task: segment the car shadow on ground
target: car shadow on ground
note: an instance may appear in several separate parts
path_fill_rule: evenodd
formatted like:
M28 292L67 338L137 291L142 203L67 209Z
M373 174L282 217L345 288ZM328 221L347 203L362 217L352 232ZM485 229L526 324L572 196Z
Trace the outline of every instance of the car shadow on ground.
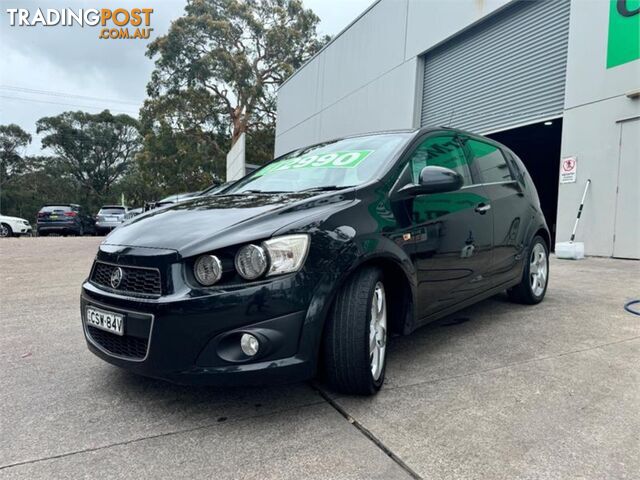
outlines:
M321 389L334 394L323 381L321 371L317 379L307 382L258 386L226 387L191 385L180 385L161 380L145 377L114 367L105 365L105 383L112 391L151 405L156 409L172 411L178 406L194 413L198 410L211 411L211 405L219 405L225 412L230 405L236 411L248 409L256 413L260 410L278 410L282 407L295 404L306 405L324 401L317 389ZM441 350L451 349L450 342L463 340L455 337L475 335L481 330L485 331L500 322L508 321L514 312L513 307L505 295L498 295L449 316L421 327L408 336L398 336L391 339L388 352L388 362L393 368L395 362L404 362L412 359L413 368L421 368L420 363L438 355ZM225 421L230 416L224 413L219 416L218 421ZM394 378L393 384L402 383L402 378Z

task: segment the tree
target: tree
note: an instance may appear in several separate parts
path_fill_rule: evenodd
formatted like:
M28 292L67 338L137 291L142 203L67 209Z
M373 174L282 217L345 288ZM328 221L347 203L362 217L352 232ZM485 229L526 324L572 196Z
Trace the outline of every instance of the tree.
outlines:
M58 159L51 157L25 157L24 161L28 167L22 173L15 175L0 193L0 200L3 214L21 217L33 221L37 213L43 204L56 202L71 203L82 203L87 206L83 201L82 194L78 188L77 182L68 176L61 176L57 167Z
M106 110L98 114L92 114L84 112L66 112L56 116L42 118L37 121L37 132L46 134L42 140L43 148L51 148L58 158L59 174L69 174L90 195L100 197L109 193L112 187L126 172L140 148L141 142L137 121L128 115L113 115Z
M161 196L170 193L182 192L204 188L224 178L226 153L220 147L228 142L229 138L225 128L216 112L208 108L212 101L210 94L203 90L190 89L179 95L165 95L153 101L147 101L141 112L141 123L144 136L144 148L138 159L136 173L144 184L156 193L149 198Z
M13 177L22 173L26 170L28 166L22 154L21 150L25 149L27 145L31 143L32 139L31 135L26 132L16 124L10 124L8 125L0 125L0 186L5 186Z
M310 10L304 9L301 0L190 0L185 8L186 15L174 21L167 35L158 38L149 45L147 55L156 59L154 71L147 89L150 97L147 107L152 108L153 103L161 103L164 97L173 98L185 94L193 94L206 101L206 108L212 117L219 117L212 123L227 126L232 146L242 133L273 128L275 116L275 89L282 82L323 46L327 38L319 39L315 30L320 19Z

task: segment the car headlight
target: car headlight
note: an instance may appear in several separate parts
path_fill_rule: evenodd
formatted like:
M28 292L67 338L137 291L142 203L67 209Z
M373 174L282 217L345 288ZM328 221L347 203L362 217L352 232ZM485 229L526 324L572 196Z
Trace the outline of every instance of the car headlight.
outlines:
M266 275L268 276L294 272L300 269L306 257L309 245L309 236L305 234L296 234L272 238L263 242L263 245L267 252L269 260L269 268Z
M214 255L201 255L196 261L194 267L194 274L197 281L203 285L210 286L220 280L223 270L219 258Z
M244 278L248 280L253 280L261 276L266 271L268 264L267 257L265 251L262 247L252 244L244 246L238 250L235 259L235 267L239 274Z

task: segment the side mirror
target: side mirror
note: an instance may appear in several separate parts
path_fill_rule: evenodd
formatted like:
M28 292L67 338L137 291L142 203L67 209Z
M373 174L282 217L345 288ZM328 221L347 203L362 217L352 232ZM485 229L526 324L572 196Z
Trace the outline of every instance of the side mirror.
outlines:
M426 166L421 170L419 184L407 184L395 193L396 199L406 199L425 194L442 193L459 190L464 185L463 177L458 173L448 168L436 166Z

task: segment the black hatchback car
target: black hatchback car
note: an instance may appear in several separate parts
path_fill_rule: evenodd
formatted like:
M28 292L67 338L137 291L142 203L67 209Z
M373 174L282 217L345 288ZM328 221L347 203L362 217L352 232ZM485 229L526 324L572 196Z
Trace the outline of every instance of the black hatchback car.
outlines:
M218 195L204 196L140 215L111 233L100 247L88 279L83 283L81 303L83 326L89 349L107 362L143 375L177 382L228 385L310 379L320 370L334 390L356 394L374 394L384 382L387 342L390 334L409 334L418 327L505 290L514 301L535 305L543 299L547 287L550 237L532 181L521 161L507 147L486 138L453 129L424 129L347 137L294 151L253 172Z
M43 206L37 214L36 227L39 236L46 236L50 234L55 233L65 236L69 234L82 236L88 233L95 233L95 221L80 205L74 204L49 204Z

